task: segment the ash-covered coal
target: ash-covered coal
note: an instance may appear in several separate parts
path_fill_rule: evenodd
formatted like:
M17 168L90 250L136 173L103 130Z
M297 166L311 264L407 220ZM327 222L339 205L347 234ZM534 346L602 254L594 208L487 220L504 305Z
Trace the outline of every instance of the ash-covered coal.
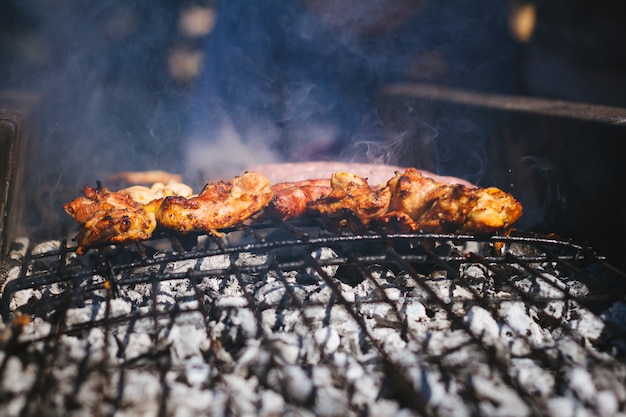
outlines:
M561 415L563 409L573 415L612 415L626 411L626 367L622 359L626 338L623 325L624 302L613 303L599 313L585 305L585 298L596 290L558 262L538 259L536 250L529 261L502 264L489 243L456 245L446 241L420 248L408 242L390 245L376 257L359 241L364 254L348 251L359 245L301 243L260 249L246 244L178 253L155 250L147 258L129 248L77 257L60 242L47 242L28 249L28 241L15 246L3 284L2 301L9 311L1 327L0 402L7 415L228 415L457 415Z

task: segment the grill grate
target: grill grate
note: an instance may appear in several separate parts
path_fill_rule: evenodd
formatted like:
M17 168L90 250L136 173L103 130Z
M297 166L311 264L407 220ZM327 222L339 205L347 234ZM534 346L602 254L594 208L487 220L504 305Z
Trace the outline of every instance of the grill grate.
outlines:
M585 247L554 238L526 236L478 236L430 234L330 234L317 224L259 224L229 231L221 238L195 235L185 241L157 239L137 247L99 249L79 258L65 241L45 242L32 247L27 241L15 242L2 289L3 349L0 353L0 403L14 415L113 415L187 415L202 414L391 415L554 415L567 409L601 415L626 410L625 325L625 276Z

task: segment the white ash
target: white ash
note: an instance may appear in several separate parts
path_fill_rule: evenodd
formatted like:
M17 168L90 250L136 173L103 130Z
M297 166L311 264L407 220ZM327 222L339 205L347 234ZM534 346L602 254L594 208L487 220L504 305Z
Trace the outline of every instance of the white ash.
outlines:
M12 298L11 298L9 306L11 310L17 310L31 303L35 303L43 299L46 295L48 289L42 288L44 289L38 288L34 289L30 288L26 288L19 291L15 292ZM12 275L8 277L12 279L17 279L19 275Z
M334 328L330 327L321 327L316 330L314 334L314 339L318 346L321 346L325 354L332 354L337 350L340 345L340 337L338 333Z
M19 261L23 260L30 246L30 239L26 237L17 237L10 245L7 257L10 260L14 260Z
M471 380L471 384L474 391L479 399L484 400L479 402L479 411L481 415L502 416L523 416L530 415L530 410L525 402L516 392L506 385L498 383L491 379L484 378L480 376L474 376Z
M245 378L237 374L233 373L232 374L224 375L223 378L225 387L228 389L228 393L232 400L231 404L232 410L231 410L234 415L252 415L256 413L256 404L258 400L257 392L258 390L258 381L254 378Z
M498 311L501 318L502 322L499 334L503 342L507 344L512 354L519 356L531 354L532 349L539 349L543 346L553 343L549 333L544 331L538 323L537 312L522 302L503 302L500 306Z
M401 295L401 289L395 284L396 278L394 274L379 265L374 265L367 268L368 279L365 279L354 288L353 293L356 295L353 297L355 301L376 300L383 300L385 297L392 301L397 301Z
M280 393L270 390L266 390L262 392L260 400L260 404L258 404L258 415L263 416L267 416L290 415L286 413L287 409L284 398Z
M43 254L50 252L58 251L61 246L61 242L58 240L51 240L35 245L32 250L32 255L36 255Z
M570 319L567 323L568 327L575 331L583 337L591 341L596 341L601 337L605 326L604 321L598 316L585 309L578 309L574 312L570 313Z
M540 367L538 364L527 358L513 358L511 361L511 375L522 384L530 395L534 397L547 398L554 392L556 382L553 373Z
M180 363L184 364L189 361L193 361L197 359L201 360L203 351L207 351L210 347L210 343L206 338L206 331L202 328L199 329L192 325L184 325L182 326L176 326L171 329L167 337L167 340L171 347L172 360L174 364ZM203 342L197 343L198 340Z
M592 377L586 369L579 367L576 367L569 369L565 376L569 386L576 396L583 401L589 401L596 395L596 391Z
M613 392L609 391L598 391L592 401L597 411L599 416L603 417L607 417L617 415L619 408L619 403L615 396Z
M6 358L2 358L6 360L6 366L2 381L2 391L13 395L27 392L35 381L36 375L36 365L33 363L25 365L16 357L10 357Z
M500 327L498 323L491 313L483 308L475 306L470 309L465 318L465 320L469 328L473 335L481 340L490 347L500 343Z
M343 391L346 386L336 386L332 382L334 378L332 369L327 366L314 366L312 370L311 380L317 388L313 410L317 415L324 416L336 416L340 414L340 410L347 410L349 400Z
M310 256L317 261L325 261L331 259L335 259L339 257L331 248L323 247L314 249L311 253ZM322 266L321 269L329 276L333 276L336 274L338 267L337 265L331 265L326 266ZM307 273L315 275L319 274L312 268L307 268Z
M289 399L299 404L306 404L314 394L315 385L309 375L300 366L294 365L287 365L282 368L279 385L282 386L282 390Z
M149 372L140 370L130 369L124 374L124 387L120 404L119 415L125 416L142 415L158 415L159 399L162 393L162 387L158 378L155 378L153 374Z
M113 395L112 384L107 380L106 375L94 373L82 383L75 394L76 403L81 407L72 411L69 415L75 416L92 415L101 411L112 413L116 410L107 405L104 399Z
M485 265L479 264L472 263L468 264L464 264L459 267L459 275L464 278L466 286L479 295L487 295L493 291L494 286L493 273L488 270Z
M45 321L38 317L35 317L32 321L25 325L20 331L18 339L20 342L35 341L43 339L51 334L53 327L50 323Z

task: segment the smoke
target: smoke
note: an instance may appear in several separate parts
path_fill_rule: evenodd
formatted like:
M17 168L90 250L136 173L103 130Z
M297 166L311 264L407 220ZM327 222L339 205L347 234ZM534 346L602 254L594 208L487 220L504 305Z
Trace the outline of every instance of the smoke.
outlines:
M486 140L484 130L479 124L467 119L453 119L443 118L438 120L435 130L439 133L433 138L434 142L433 148L436 169L439 174L458 176L476 184L480 183L484 176L489 162L486 147Z
M384 130L378 107L377 92L385 85L402 81L437 82L467 88L505 90L510 87L511 72L508 66L512 53L507 38L506 3L483 0L469 4L460 1L442 2L407 1L393 4L378 0L364 2L352 1L257 2L251 3L235 0L220 3L215 31L208 39L203 74L196 85L191 138L194 143L205 142L206 149L214 148L213 153L227 149L225 140L218 137L226 117L237 133L237 146L250 146L253 152L291 162L321 159L381 163L390 163L405 151L399 137L383 143ZM483 133L469 121L456 121L443 126L422 125L417 135L439 174L460 175L477 183L484 175L486 160ZM272 129L278 134L257 135ZM386 27L376 27L382 21Z
M1 34L0 58L10 57L11 68L0 81L0 91L10 89L16 97L36 97L32 102L15 104L16 109L25 115L26 131L30 131L29 163L38 169L28 173L33 185L62 183L79 188L116 171L160 168L174 170L179 168L177 142L186 127L185 114L184 89L173 80L167 69L167 52L176 36L176 19L178 7L162 3L145 5L141 2L108 0L90 4L74 0L66 0L52 3L41 0L8 2L14 4L10 10L15 23L10 32Z
M241 173L251 166L279 161L280 157L276 152L265 146L257 146L253 147L247 144L235 128L229 123L224 123L220 129L212 133L210 141L205 136L188 140L185 145L185 177L196 185L201 185L209 181L228 178ZM268 132L257 131L253 136L261 137Z
M493 32L504 9L499 2L482 0L465 6L463 2L402 2L405 12L394 14L384 1L327 4L332 13L303 13L303 2L249 2L232 0L220 2L215 29L207 38L207 45L197 40L194 46L206 53L201 77L192 85L174 79L169 71L170 53L181 39L178 22L182 6L177 2L153 2L106 0L95 3L79 1L9 0L8 14L0 22L10 22L10 32L0 32L0 58L9 65L0 67L0 89L10 88L37 95L37 109L30 114L32 183L68 185L76 190L116 171L161 169L184 173L189 181L229 175L255 163L320 159L388 163L404 152L401 139L382 142L383 130L376 94L382 86L401 81L441 81L451 85L482 88L504 85L495 72L501 65L477 65L474 56L498 61L508 45ZM417 137L433 156L437 172L478 181L483 174L485 159L479 130L469 122L452 122L446 126L421 126ZM359 16L348 4L373 7ZM436 57L437 65L432 65L432 59L416 59L416 55ZM387 22L379 28L377 19ZM334 17L348 20L331 22Z
M547 213L554 212L561 212L561 210L566 204L566 200L560 191L562 179L559 167L551 161L545 158L530 155L522 157L520 162L528 167L528 177L533 180L532 187L534 188L525 193L524 210L524 215L519 224L519 228L529 228L537 225L546 220Z
M379 160L390 162L395 165L410 165L442 175L462 178L474 184L479 184L486 174L489 164L489 160L485 130L480 124L466 118L434 115L427 111L422 110L426 107L419 105L414 107L409 105L402 109L396 97L392 103L397 108L395 116L390 119L390 129L385 130L385 140L382 145L369 147L365 153L367 155L377 155ZM415 97L412 101L418 103L419 97Z
M369 163L378 164L387 164L391 163L393 157L392 156L395 152L396 144L391 144L387 145L378 141L360 141L348 146L342 153L341 159L347 162Z

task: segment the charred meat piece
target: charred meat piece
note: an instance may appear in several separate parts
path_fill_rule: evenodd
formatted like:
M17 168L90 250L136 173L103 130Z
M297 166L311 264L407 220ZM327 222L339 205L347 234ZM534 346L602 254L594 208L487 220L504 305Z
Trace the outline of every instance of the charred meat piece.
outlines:
M332 190L328 196L309 203L308 208L312 211L320 214L326 222L335 227L346 227L355 232L360 232L374 219L378 218L386 213L390 202L391 194L389 186L375 187L370 187L366 179L347 172L338 172L331 175L331 186Z
M331 193L332 190L329 179L318 179L316 180L307 180L292 182L287 182L276 184L271 187L274 195L270 203L265 211L267 217L275 219L284 220L304 215L307 211L308 204L326 196Z
M107 243L116 243L121 244L149 239L157 226L156 213L161 200L154 200L147 204L143 204L133 199L131 195L123 191L111 192L106 188L100 188L84 187L84 197L80 197L64 205L65 210L81 227L76 239L78 243L77 254L82 254L89 248Z
M233 226L244 221L254 214L267 206L273 195L269 182L266 177L256 173L250 172L233 178L227 182L223 181L207 184L197 197L189 198L178 196L172 196L164 199L157 213L157 221L164 227L180 233L199 232L207 232L218 234L217 229Z
M97 213L117 208L121 209L136 210L138 204L144 205L156 200L162 199L168 196L178 195L188 197L192 195L192 189L185 184L172 181L166 184L160 183L155 183L152 187L138 186L133 186L114 192L109 191L108 188L99 186L98 188L86 187L82 190L84 195L64 205L64 209L78 224L83 225L93 218Z
M472 188L457 184L440 183L424 176L417 169L409 168L403 173L399 173L387 183L392 195L388 213L377 220L379 224L390 230L403 231L420 231L440 233L450 232L489 233L509 227L520 218L523 206L509 194L497 188Z
M398 232L411 232L418 231L440 233L450 232L489 233L509 227L521 217L522 209L521 204L510 195L496 188L477 188L456 184L439 182L425 176L413 167L401 173L399 172L383 186L369 187L367 180L350 173L342 172L333 174L331 181L332 190L330 195L308 204L308 208L312 211L320 214L329 225L336 227L347 227L356 232L362 231L369 225L389 231Z

